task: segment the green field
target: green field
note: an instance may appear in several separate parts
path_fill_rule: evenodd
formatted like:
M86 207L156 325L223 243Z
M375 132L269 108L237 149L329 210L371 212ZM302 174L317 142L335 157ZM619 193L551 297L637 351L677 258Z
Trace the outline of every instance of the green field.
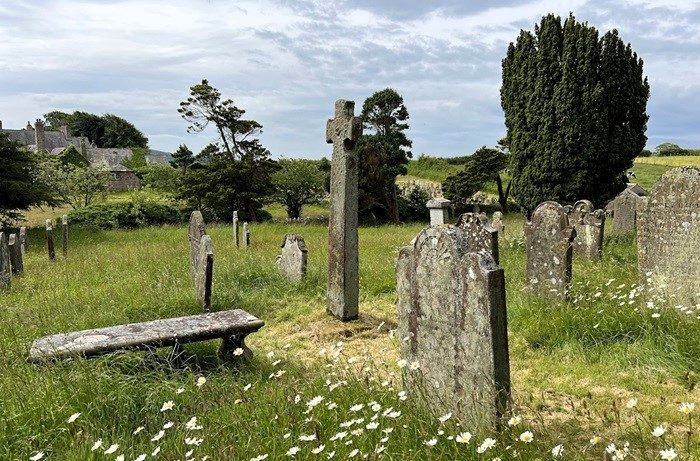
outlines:
M599 262L574 261L574 300L564 305L552 305L523 290L525 262L520 216L506 216L506 236L501 245L501 261L506 273L511 369L515 414L523 421L498 433L458 425L454 418L442 422L425 410L416 394L400 399L402 369L397 368L398 340L389 333L396 326L394 261L398 250L417 234L421 226L366 227L360 230L361 318L344 325L325 314L327 228L319 225L253 224L251 249L233 248L230 227L210 226L215 254L213 309L242 308L265 320L267 325L247 341L256 356L250 365L236 367L217 360L215 340L187 346L185 363L169 361L166 348L157 355L131 352L90 360L74 360L43 366L27 364L27 351L33 339L46 334L199 313L188 268L186 227L148 228L130 231L71 230L69 258L47 261L40 228L30 231L30 250L25 262L26 274L13 280L11 293L0 296L0 460L25 460L41 451L46 459L69 460L134 460L144 453L148 459L247 460L267 454L269 459L289 459L289 448L298 447L297 459L346 459L358 449L357 458L409 460L442 459L552 459L551 450L562 443L566 459L602 460L605 447L614 442L619 450L629 441L629 460L656 460L661 449L672 447L685 459L700 456L700 436L696 427L699 408L689 415L679 412L681 402L700 402L700 327L699 312L682 313L637 288L635 241L627 237L606 238L604 259ZM280 278L273 263L283 235L291 231L304 235L309 249L309 273L306 281L295 287ZM496 439L495 446L482 455L476 451L486 436ZM470 443L457 443L453 436L468 431L474 435ZM188 431L186 424L194 415L202 429ZM668 428L662 438L650 434L658 424ZM527 429L535 435L531 444L518 439ZM316 395L323 398L317 406L308 405ZM195 384L199 377L207 378L203 387ZM81 413L71 424L66 420L75 413ZM626 408L631 399L637 399L636 407ZM175 407L160 411L169 400ZM90 451L99 439L103 446ZM159 446L157 458L150 455Z

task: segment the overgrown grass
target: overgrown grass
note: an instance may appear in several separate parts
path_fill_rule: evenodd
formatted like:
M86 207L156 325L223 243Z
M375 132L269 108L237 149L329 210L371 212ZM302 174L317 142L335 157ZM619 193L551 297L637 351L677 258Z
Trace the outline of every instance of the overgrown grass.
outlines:
M673 445L678 452L700 455L697 430L686 440L689 418L677 410L680 402L700 402L697 380L700 373L700 322L696 316L669 307L633 286L637 283L635 242L629 238L607 238L603 261L575 261L573 302L556 306L524 290L525 259L519 215L508 215L500 257L506 273L514 410L524 420L498 434L458 425L452 418L442 423L413 396L400 399L401 384L397 341L388 334L396 326L394 260L398 249L415 237L421 226L387 226L360 229L361 319L343 325L325 314L327 230L324 226L265 224L251 226L253 247L246 250L233 247L228 226L209 226L215 253L213 309L242 308L265 320L268 325L248 339L255 361L241 368L217 360L216 340L187 346L184 364L167 360L167 349L155 355L134 352L36 367L26 362L27 350L35 337L59 332L198 313L188 269L187 230L183 227L148 228L131 231L70 230L69 258L47 261L40 228L31 232L25 275L13 280L12 292L0 298L0 459L24 459L41 450L52 460L113 460L122 453L128 461L161 447L160 459L182 459L194 448L192 459L249 459L268 453L270 459L287 459L288 449L298 446L297 459L323 459L334 450L336 459L346 459L355 449L373 459L511 459L516 449L520 459L550 459L552 447L563 443L566 459L602 459L605 445L630 443L633 459L659 459L659 450ZM290 285L277 273L274 263L282 236L290 231L304 235L309 251L309 277L299 285ZM487 435L498 440L483 456L475 451ZM469 444L456 443L452 437L468 430L475 435ZM669 429L663 439L650 436L652 428L662 423ZM184 424L195 415L202 430L187 430ZM151 441L168 421L175 423L160 440ZM526 429L535 433L530 444L517 439ZM199 446L184 444L185 437L204 439ZM324 399L310 410L308 403L317 395ZM113 454L103 454L112 443L121 445ZM166 401L173 401L173 410L160 411ZM628 410L624 404L633 397L639 402ZM315 435L315 441L299 441L301 435ZM593 446L588 439L600 435L603 441ZM68 416L81 412L76 422L66 423ZM201 388L194 384L199 376L208 380ZM98 438L104 446L90 452ZM317 456L311 451L325 445Z

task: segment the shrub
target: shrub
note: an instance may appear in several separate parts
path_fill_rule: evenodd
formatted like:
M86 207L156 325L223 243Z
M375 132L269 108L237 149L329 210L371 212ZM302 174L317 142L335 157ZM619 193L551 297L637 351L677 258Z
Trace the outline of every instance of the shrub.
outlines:
M431 198L431 194L427 189L416 184L413 184L399 188L398 203L399 215L402 222L423 222L428 221L429 215L426 204Z
M70 212L69 217L72 224L79 226L92 226L104 229L127 228L134 228L157 225L174 224L185 222L177 207L170 204L143 201L145 202L125 202L96 204Z
M655 148L654 153L655 156L687 156L692 154L686 149L682 148L676 144L668 143L662 143Z

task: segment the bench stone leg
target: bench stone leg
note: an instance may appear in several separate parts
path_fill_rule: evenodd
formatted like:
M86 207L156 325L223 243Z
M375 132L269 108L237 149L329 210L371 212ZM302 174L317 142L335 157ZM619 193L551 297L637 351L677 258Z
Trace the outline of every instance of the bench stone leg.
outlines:
M221 346L219 350L219 355L222 359L238 361L246 361L252 359L252 351L246 346L245 341L246 334L236 334L223 339ZM243 350L243 353L239 355L235 355L235 351L239 348Z

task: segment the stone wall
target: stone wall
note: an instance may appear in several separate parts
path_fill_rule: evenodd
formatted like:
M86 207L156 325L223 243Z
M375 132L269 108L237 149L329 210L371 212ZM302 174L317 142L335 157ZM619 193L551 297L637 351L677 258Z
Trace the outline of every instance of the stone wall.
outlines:
M134 172L130 171L114 171L110 173L110 179L106 189L112 192L120 192L137 189L141 188L141 182Z

